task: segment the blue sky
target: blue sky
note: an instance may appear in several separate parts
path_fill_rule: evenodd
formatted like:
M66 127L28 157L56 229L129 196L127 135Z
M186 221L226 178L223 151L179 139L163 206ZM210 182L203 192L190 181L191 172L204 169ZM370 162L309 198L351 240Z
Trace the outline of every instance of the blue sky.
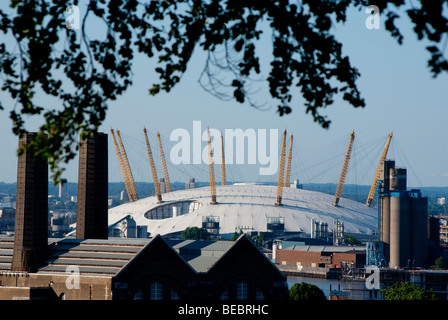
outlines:
M134 84L126 93L110 104L107 118L101 129L109 134L111 128L120 129L136 181L152 182L142 128L147 127L158 167L158 175L162 176L155 133L160 132L167 157L171 181L187 181L191 176L201 181L208 180L208 165L173 165L169 160L169 151L177 143L169 140L172 130L183 128L192 133L193 121L201 121L203 131L208 126L221 130L230 129L278 129L280 139L285 127L289 135L294 134L292 177L304 183L323 182L337 183L350 132L355 131L355 145L346 182L370 185L389 132L394 132L389 155L398 165L408 169L408 187L448 186L447 144L448 94L448 78L446 74L434 79L427 68L428 55L424 43L417 41L405 17L399 22L405 38L403 46L398 45L385 30L382 23L380 30L370 30L365 27L366 13L353 11L345 25L334 25L336 36L343 44L343 50L361 73L358 85L368 105L362 109L355 109L339 98L323 112L333 122L328 130L320 128L305 111L298 91L291 115L279 117L274 104L263 91L259 92L260 101L264 101L273 108L263 111L232 101L223 101L205 92L198 82L204 59L203 53L198 50L180 84L169 93L162 93L155 97L148 96L148 90L156 80L153 72L154 64L145 59L139 58L134 67ZM0 169L0 181L12 182L16 180L16 156L17 138L12 134L8 111L4 110L0 117L0 126L2 158ZM258 176L259 165L228 165L228 180L266 181L275 182L278 176ZM111 137L109 137L109 181L122 181ZM77 182L77 158L69 164L65 176L69 182ZM216 178L219 182L219 166L215 166ZM4 93L0 93L2 101L8 101ZM269 52L268 45L263 51Z

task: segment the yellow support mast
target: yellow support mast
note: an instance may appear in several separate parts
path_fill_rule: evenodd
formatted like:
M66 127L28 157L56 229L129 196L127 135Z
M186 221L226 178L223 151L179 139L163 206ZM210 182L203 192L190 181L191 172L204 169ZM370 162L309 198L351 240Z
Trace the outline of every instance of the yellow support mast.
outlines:
M290 175L291 171L292 155L293 140L293 136L291 133L287 160L286 167L285 179L284 183L284 187L289 187L290 185Z
M375 175L366 203L367 204L365 205L370 207L374 197L376 190L378 181L380 177L381 169L386 158L390 143L392 136L392 131L389 135L388 139L378 166Z
M275 205L281 205L284 181L285 161L285 156L286 150L285 152L286 146L286 129L285 129L283 134L283 138L282 145L280 162L278 179L277 194L277 201Z
M111 133L117 156L119 162L120 170L122 174L123 180L124 181L127 194L129 195L131 193L130 190L129 182L126 175L125 170L123 159L121 151L116 139L113 128L112 130L111 128ZM130 201L131 201L131 199L128 195Z
M350 137L348 146L346 152L338 183L335 196L333 206L337 206L342 195L349 163L353 146L355 136L354 131L352 131Z
M222 132L220 136L221 146L221 185L226 185L226 175L225 160L224 145L223 141L223 137Z
M161 140L159 132L157 132L157 136L158 140L159 148L161 159L164 177L165 180L166 190L167 193L171 192L171 189L169 177L166 164L165 157Z
M148 155L151 171L154 184L155 191L158 204L162 202L162 197L161 195L159 182L153 158L153 156L149 141L148 139L147 132L146 128L143 129L145 136L146 143Z
M130 166L124 146L121 139L120 132L121 131L117 130L117 135L121 150L124 166L126 178L127 178L130 189L128 192L128 196L130 201L135 201L139 199L134 180Z
M215 177L213 159L213 153L211 145L211 141L209 128L207 128L208 142L209 163L209 174L210 182L211 200L211 204L216 204L216 196Z

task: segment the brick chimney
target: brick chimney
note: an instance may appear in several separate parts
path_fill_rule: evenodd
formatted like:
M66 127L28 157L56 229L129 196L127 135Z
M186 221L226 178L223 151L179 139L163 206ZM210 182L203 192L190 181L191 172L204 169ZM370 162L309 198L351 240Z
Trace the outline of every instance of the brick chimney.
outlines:
M36 269L46 256L48 247L48 166L47 159L33 157L27 150L22 155L18 157L16 206L14 246L11 270L16 271L21 271L32 272ZM19 138L19 147L27 144L36 133L24 133Z
M95 137L89 138L81 142L79 156L78 198L76 237L78 239L108 239L108 141L108 135L104 133L98 133Z

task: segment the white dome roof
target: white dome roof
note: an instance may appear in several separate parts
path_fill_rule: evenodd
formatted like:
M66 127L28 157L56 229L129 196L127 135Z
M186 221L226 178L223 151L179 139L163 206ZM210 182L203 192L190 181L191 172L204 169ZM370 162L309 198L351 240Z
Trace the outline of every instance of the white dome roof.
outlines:
M281 218L284 223L285 232L300 232L311 233L311 220L326 223L332 232L335 219L344 223L345 232L351 233L370 234L376 232L378 221L378 213L376 208L367 207L362 203L343 198L340 199L338 208L333 206L334 195L294 188L283 188L282 206L276 206L277 186L272 186L249 184L234 185L216 186L217 204L210 204L211 199L209 187L180 190L162 194L163 203L158 204L155 196L149 197L125 204L109 209L109 227L130 214L138 225L146 225L151 236L158 234L164 235L182 231L189 227L202 227L203 217L211 216L219 219L220 234L232 234L241 230L267 232L267 222L274 218Z

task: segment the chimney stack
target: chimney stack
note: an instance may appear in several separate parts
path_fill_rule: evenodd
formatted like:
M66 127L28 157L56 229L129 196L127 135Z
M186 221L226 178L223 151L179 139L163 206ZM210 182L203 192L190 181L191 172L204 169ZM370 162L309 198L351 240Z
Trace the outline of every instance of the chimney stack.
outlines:
M34 157L26 150L22 155L18 157L16 206L15 229L14 247L11 268L12 271L18 271L33 272L39 265L46 256L48 247L48 166L47 159ZM28 144L32 136L36 135L36 133L24 133L19 138L19 147Z
M104 133L97 133L94 137L88 138L82 141L80 146L79 161L78 194L78 205L77 218L76 239L108 239L108 136Z

